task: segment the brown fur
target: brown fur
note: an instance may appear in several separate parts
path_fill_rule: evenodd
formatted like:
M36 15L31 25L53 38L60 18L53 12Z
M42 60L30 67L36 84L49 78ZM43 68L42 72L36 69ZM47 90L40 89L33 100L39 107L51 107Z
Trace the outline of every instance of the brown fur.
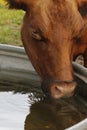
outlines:
M38 73L41 77L43 81L53 79L53 81L58 80L59 82L55 83L55 82L50 85L50 92L53 97L58 98L58 97L70 95L70 94L73 90L75 87L75 83L71 81L73 81L73 77L72 60L76 58L81 53L84 57L84 61L86 68L87 66L87 40L86 36L87 32L87 0L7 0L10 5L10 8L22 9L26 11L24 18L22 29L22 40L27 53L34 67ZM60 85L60 80L62 83L62 85ZM57 90L57 95L56 93Z

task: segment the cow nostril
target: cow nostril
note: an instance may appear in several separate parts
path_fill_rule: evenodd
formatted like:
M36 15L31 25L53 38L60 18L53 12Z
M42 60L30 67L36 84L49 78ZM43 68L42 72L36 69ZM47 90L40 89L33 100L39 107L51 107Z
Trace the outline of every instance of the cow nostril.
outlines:
M59 94L57 93L61 93L62 92L58 89L57 85L53 85L51 88L51 89L53 92Z
M51 97L55 98L55 99L59 98L63 96L63 94L59 88L58 85L54 84L56 85L52 85L50 89L50 93Z

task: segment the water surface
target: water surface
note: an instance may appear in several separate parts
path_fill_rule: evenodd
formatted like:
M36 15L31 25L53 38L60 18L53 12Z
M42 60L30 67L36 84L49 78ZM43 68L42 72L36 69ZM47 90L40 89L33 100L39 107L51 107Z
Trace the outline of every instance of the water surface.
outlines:
M86 97L84 96L81 97L82 85L84 87L85 84L83 82L79 83L81 86L79 84L79 91L77 90L76 94L72 98L55 100L51 99L46 99L48 98L44 96L38 84L38 87L36 82L36 86L11 83L8 83L4 81L0 83L0 130L63 130L73 125L86 118L87 116L87 103L82 97ZM80 93L80 96L77 94Z

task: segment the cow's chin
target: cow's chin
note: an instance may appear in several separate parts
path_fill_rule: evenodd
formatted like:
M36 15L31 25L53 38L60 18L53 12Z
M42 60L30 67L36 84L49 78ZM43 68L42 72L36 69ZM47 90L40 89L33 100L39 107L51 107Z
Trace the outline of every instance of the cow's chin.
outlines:
M56 99L63 98L67 98L73 96L75 91L76 85L77 84L73 81L71 82L64 82L56 83L58 82L47 85L49 86L44 86L48 84L43 84L42 87L42 89L46 95L52 98Z

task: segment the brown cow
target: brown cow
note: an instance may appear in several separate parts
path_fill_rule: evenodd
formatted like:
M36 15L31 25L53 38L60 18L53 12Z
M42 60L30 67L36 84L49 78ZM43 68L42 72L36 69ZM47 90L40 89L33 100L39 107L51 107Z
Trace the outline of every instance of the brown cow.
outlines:
M22 29L21 33L22 35L22 40L26 51L35 69L41 77L42 79L42 88L44 92L54 98L67 97L73 95L76 85L73 79L74 79L73 73L72 62L80 53L84 56L84 61L86 68L87 66L87 36L86 38L87 30L87 23L86 25L87 19L87 0L7 0L10 6L10 8L22 9L26 12L24 17Z

